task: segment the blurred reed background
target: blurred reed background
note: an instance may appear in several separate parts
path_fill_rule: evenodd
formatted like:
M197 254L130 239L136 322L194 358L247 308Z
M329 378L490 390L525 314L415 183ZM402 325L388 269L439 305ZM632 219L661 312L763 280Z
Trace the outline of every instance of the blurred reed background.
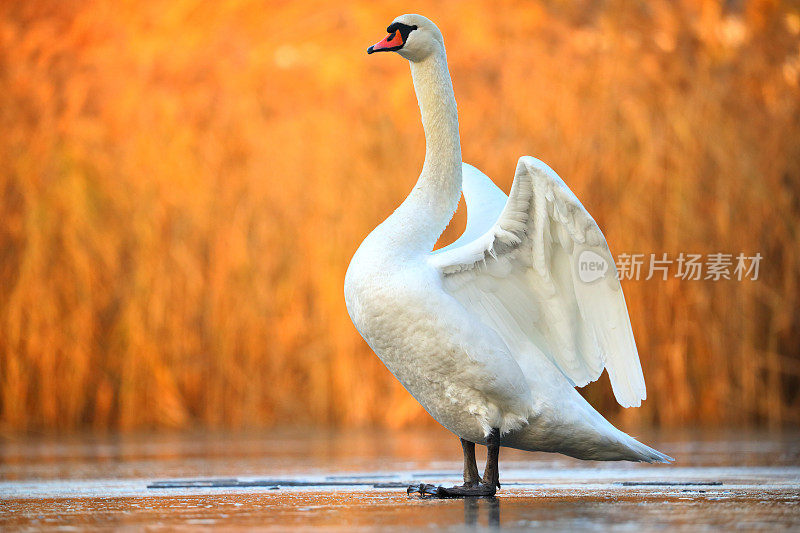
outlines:
M344 271L359 242L408 194L422 164L424 142L408 67L399 56L364 54L400 10L427 14L444 32L460 113L464 157L508 190L519 155L536 155L559 172L601 224L614 252L762 253L759 281L627 281L624 285L650 395L640 410L616 407L606 379L585 389L591 402L624 426L794 425L800 424L800 234L800 6L773 1L439 2L296 2L168 0L108 1L27 0L0 3L0 431L67 431L79 429L232 428L293 424L402 426L433 423L363 343L347 317L342 294ZM453 240L465 221L461 212L442 239Z

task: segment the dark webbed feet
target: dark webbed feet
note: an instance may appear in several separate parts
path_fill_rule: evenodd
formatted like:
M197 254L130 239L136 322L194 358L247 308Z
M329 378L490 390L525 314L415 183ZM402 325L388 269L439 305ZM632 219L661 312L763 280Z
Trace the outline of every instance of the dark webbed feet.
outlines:
M418 493L423 497L453 498L464 497L489 497L495 495L496 489L500 487L498 466L500 433L498 429L493 429L486 441L488 451L486 468L482 479L479 477L475 460L475 443L461 439L462 448L464 456L464 485L449 487L437 486L423 483L410 485L407 490L407 494Z
M421 484L408 486L407 494L418 493L423 497L430 496L430 497L447 498L472 497L483 497L494 496L496 492L496 487L481 483L474 485L464 485L449 487L430 485L432 484L419 483Z

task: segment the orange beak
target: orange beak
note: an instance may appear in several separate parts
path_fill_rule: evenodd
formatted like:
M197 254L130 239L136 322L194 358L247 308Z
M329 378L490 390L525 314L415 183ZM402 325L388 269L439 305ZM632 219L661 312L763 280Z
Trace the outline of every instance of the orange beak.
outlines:
M395 31L387 36L382 40L368 48L367 53L370 54L381 51L392 51L400 49L404 45L403 39L399 31Z

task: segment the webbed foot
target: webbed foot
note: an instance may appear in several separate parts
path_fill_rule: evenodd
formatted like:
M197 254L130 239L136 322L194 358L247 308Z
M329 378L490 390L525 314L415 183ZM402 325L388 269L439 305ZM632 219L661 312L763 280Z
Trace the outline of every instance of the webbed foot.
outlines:
M419 483L421 484L410 485L407 490L407 494L418 493L423 497L427 496L441 498L481 497L495 496L496 488L492 485L482 483L476 484L468 484L457 486L449 487L430 485L432 484Z

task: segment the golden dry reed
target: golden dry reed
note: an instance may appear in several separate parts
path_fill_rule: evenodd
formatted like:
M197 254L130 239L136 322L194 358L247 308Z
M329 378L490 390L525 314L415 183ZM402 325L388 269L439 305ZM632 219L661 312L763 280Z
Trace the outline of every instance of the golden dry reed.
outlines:
M366 47L381 38L399 2L129 1L6 0L0 4L0 426L2 432L206 427L233 428L286 424L401 425L432 423L356 334L344 307L341 285L350 258L363 237L406 196L422 167L424 141L407 64L394 55L366 56ZM585 390L591 402L626 426L797 425L800 421L800 233L800 9L796 3L691 1L611 2L410 1L401 8L430 15L444 31L460 113L464 157L508 189L519 155L539 156L560 173L598 220L615 253L762 253L759 281L627 281L624 285L650 395L641 410L616 408L606 378ZM462 212L443 238L453 240L464 221Z

